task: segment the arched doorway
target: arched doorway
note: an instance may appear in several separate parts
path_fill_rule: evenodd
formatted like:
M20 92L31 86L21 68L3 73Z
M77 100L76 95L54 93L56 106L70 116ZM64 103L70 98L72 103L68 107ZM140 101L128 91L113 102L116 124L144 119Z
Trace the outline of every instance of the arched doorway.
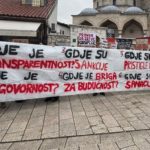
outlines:
M80 25L93 26L90 22L86 21L82 21L84 22L80 23Z
M117 25L113 22L109 20L108 20L101 24L101 27L107 27L108 28L107 33L107 37L118 37L118 29Z
M143 29L142 25L138 22L134 20L132 20L128 21L124 26L123 29L122 36L126 38L132 38L143 37L144 35Z

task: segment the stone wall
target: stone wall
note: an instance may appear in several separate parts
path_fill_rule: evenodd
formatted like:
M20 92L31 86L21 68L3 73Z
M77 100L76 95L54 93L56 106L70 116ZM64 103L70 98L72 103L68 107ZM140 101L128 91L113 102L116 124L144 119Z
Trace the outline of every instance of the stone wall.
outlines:
M83 21L87 21L93 25L91 26L100 27L101 24L106 21L109 20L116 24L116 25L118 28L120 34L122 34L123 28L125 24L129 21L133 19L134 20L141 24L145 36L150 36L150 0L136 0L136 6L141 8L144 9L147 14L139 15L135 15L117 14L98 14L94 16L74 16L73 19L73 24L78 25L80 25ZM116 0L116 5L123 11L125 11L128 7L133 6L133 0ZM113 0L93 0L93 4L94 8L97 8L97 4L100 6L111 5L113 4ZM128 32L127 30L126 34ZM148 16L146 15L149 14ZM139 34L138 32L137 34Z
M91 26L99 27L106 21L108 20L112 22L117 25L118 30L120 33L121 35L124 28L124 25L131 20L134 20L141 25L144 32L147 32L148 28L147 14L146 16L146 14L140 15L132 15L116 14L98 14L95 16L74 16L73 19L73 24L75 25L79 25L84 21L86 20L87 21L93 25Z
M97 8L97 2L99 6L112 5L113 5L113 0L94 0L94 8ZM121 5L124 6L122 5L127 6L125 5L133 6L133 0L116 0L116 5ZM141 0L137 0L137 6L141 6ZM148 1L150 0L146 0Z
M150 0L142 0L141 4L142 2L142 8L147 10L150 9Z
M94 0L93 4L95 9L96 7L97 9L97 2L99 6L112 5L113 4L113 0ZM146 9L150 8L150 0L136 0L136 4L138 7L142 7L140 8ZM133 0L116 0L116 5L120 5L124 6L122 5L127 6L128 5L129 6L133 6Z
M49 35L48 38L48 45L55 46L70 46L70 36L60 35Z
M135 24L131 24L130 26L127 26L125 31L123 31L122 36L122 37L129 38L136 37L140 37L144 36L144 33L143 33L141 28Z

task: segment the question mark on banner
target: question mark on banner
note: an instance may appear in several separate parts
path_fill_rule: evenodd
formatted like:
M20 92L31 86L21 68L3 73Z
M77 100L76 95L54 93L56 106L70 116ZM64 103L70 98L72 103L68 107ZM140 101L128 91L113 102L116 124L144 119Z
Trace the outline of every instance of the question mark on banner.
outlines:
M119 78L122 78L122 73L119 73Z
M60 72L59 75L60 79L64 78L63 77L63 72Z
M66 48L64 47L63 46L62 53L65 53L66 52Z
M72 62L71 68L74 68L75 62L77 60L73 61Z
M57 89L59 88L59 84L55 84L54 86L55 86L53 91L55 92L52 94L55 94Z
M118 84L119 84L117 80L116 82L116 88L118 88Z

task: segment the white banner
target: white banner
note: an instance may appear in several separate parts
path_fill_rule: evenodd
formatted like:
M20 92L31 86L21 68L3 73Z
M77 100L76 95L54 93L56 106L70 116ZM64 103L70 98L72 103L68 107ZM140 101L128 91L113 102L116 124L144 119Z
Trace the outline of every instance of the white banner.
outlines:
M4 42L0 42L0 101L8 101L39 98L70 95L100 92L120 91L143 90L150 90L150 52L146 51L114 50L109 49L91 48L63 47L53 47L41 45L35 45L15 43Z

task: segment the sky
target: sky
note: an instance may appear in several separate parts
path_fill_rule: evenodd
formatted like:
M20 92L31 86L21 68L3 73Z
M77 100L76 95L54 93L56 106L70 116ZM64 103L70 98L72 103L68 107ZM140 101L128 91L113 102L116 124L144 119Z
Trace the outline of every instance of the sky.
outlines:
M71 15L76 15L80 13L84 8L92 8L93 6L93 0L58 0L58 21L59 21L63 23L72 24L72 19Z

